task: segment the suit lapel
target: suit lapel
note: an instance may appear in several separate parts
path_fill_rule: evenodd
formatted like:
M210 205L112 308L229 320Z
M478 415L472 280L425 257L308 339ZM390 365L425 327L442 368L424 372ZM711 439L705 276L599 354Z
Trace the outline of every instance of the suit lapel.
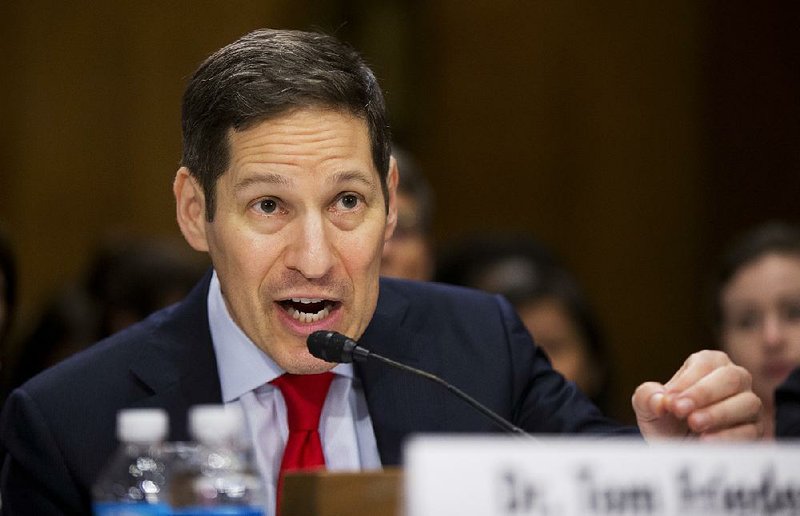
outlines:
M441 395L447 391L426 380L374 360L356 364L356 373L361 380L383 465L395 465L400 463L403 441L413 432L435 432L441 425ZM382 280L380 295L376 312L367 330L359 341L361 345L374 352L410 366L422 369L439 375L440 363L428 336L416 327L424 321L410 317L410 300L399 293L387 282Z
M188 440L186 415L189 407L197 404L222 403L221 389L216 360L210 335L206 300L211 276L210 271L183 302L160 315L148 340L142 343L142 350L130 367L134 380L152 394L148 397L141 399L138 406L163 406L170 415L170 440Z

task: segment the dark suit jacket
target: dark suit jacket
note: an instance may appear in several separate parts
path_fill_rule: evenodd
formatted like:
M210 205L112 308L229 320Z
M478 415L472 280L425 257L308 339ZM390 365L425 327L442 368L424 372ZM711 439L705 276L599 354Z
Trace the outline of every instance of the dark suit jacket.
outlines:
M797 367L787 379L776 391L775 397L776 415L775 429L777 438L800 438L800 367Z
M209 330L206 302L210 273L182 303L156 313L146 320L99 343L35 377L13 393L4 406L0 431L4 456L0 488L4 514L89 514L91 497L90 488L115 447L115 415L119 409L129 407L164 407L170 415L170 440L187 440L187 408L198 403L221 403L221 389ZM373 351L437 374L527 431L548 433L583 432L606 433L625 430L601 416L598 410L572 385L552 370L545 356L536 348L509 304L502 298L447 286L382 279L377 310L360 343ZM358 364L356 371L362 382L382 462L388 466L400 463L403 440L413 432L495 432L495 425L439 385L375 363Z

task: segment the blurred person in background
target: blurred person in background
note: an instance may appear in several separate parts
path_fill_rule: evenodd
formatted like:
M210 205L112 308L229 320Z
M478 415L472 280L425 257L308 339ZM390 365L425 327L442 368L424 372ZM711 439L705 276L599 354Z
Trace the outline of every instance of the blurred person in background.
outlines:
M434 264L434 254L431 234L434 206L433 191L415 159L406 151L395 146L391 152L397 163L399 174L399 181L397 189L397 205L398 213L396 229L390 240L385 243L381 264L381 275L391 277L425 281L432 279Z
M22 338L4 376L3 400L10 390L46 368L87 347L97 341L147 317L150 313L176 302L184 297L207 269L208 263L205 258L191 251L182 240L116 237L101 244L92 257L83 278L75 284L67 285L48 302L29 332Z
M734 242L723 256L716 280L714 314L721 347L735 363L748 369L752 376L752 389L763 401L765 438L775 437L775 390L800 363L800 228L780 222L770 222L753 229Z
M466 286L503 295L512 303L537 345L544 349L554 368L572 381L600 407L606 409L609 386L609 363L603 338L595 317L586 298L577 282L549 250L530 237L519 235L473 235L450 247L439 260L435 279L441 282Z

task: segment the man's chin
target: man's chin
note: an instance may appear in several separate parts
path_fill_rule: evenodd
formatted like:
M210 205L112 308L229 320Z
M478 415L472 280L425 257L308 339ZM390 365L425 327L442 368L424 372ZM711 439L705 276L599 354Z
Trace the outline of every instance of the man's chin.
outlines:
M287 373L297 374L319 374L330 370L336 366L336 363L327 362L316 358L306 352L302 355L298 356L287 357L286 363L278 363Z

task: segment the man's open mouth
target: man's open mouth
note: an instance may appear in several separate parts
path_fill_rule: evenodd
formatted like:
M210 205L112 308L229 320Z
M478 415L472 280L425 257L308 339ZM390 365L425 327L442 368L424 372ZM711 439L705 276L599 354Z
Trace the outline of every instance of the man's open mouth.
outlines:
M330 313L339 303L334 301L315 298L293 298L285 300L278 301L282 308L295 319L303 323L310 323L317 322L327 317Z

